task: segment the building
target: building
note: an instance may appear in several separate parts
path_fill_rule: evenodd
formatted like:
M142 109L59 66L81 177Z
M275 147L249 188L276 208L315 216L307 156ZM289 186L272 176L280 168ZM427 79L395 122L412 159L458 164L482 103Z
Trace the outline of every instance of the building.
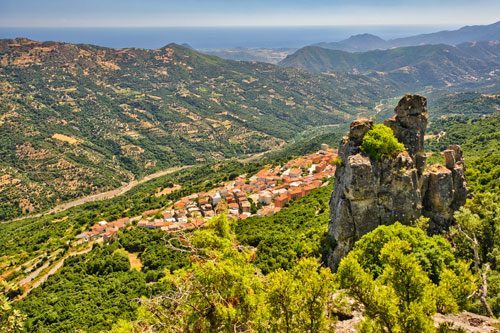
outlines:
M267 191L262 191L259 193L258 200L259 202L264 205L268 205L272 203L272 196L271 192Z
M276 207L280 207L280 208L285 206L290 200L290 195L289 197L288 193L285 193L279 196L274 199L274 204Z
M296 199L300 198L304 196L304 192L302 187L292 187L294 188L290 188L289 193L290 198L292 199Z
M244 200L240 201L240 207L242 212L246 213L250 213L251 209L251 205L249 201L247 200Z

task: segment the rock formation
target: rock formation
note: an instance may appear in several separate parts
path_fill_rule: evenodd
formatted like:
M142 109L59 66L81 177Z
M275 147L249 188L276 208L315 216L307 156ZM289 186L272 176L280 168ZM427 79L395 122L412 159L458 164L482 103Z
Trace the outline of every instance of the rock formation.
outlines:
M335 241L329 257L329 263L332 268L336 269L342 257L346 255L361 236L373 230L380 225L387 225L398 221L404 224L409 224L422 215L430 218L430 232L436 232L448 228L453 219L453 212L465 203L467 192L464 174L464 163L460 146L452 145L444 153L446 166L436 165L426 166L426 156L424 150L424 134L426 129L428 116L426 98L416 95L405 95L395 109L396 115L385 121L385 125L392 129L396 138L405 145L406 151L392 157L383 157L380 161L374 160L360 150L364 135L373 127L373 121L366 119L355 120L351 125L348 136L344 137L339 147L339 156L342 162L336 169L334 191L330 200L331 216L328 233Z

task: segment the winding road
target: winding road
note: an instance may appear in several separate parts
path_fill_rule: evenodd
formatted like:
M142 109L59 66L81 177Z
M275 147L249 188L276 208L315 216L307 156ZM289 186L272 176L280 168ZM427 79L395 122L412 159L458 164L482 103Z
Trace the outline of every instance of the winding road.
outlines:
M185 166L168 168L146 176L138 180L137 179L125 184L118 188L105 192L98 193L83 197L57 205L49 210L39 213L30 215L22 216L12 220L1 222L5 223L32 218L40 217L47 214L57 213L86 203L110 199L122 195L139 185L154 179L185 169L193 167L193 165L187 165Z
M88 203L93 202L111 199L126 193L135 187L144 183L167 175L182 170L191 168L197 165L186 165L184 166L179 166L168 168L146 176L140 179L133 180L115 189L105 192L98 193L78 198L55 206L49 210L34 214L22 216L8 221L1 221L0 223L7 223L32 218L40 217L49 214L59 213L68 209ZM274 149L242 157L236 160L243 163L247 163L257 159L272 151L280 149L282 144ZM228 161L233 159L224 159Z

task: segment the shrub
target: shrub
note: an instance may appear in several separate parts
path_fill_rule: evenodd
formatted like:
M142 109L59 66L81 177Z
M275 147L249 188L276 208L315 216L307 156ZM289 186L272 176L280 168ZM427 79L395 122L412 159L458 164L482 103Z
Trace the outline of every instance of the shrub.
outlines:
M347 293L365 307L365 320L361 326L361 332L435 332L431 318L436 311L443 313L455 312L468 305L468 297L476 288L476 279L468 268L468 263L455 260L451 247L442 236L429 237L421 229L396 223L389 226L381 226L364 236L356 243L354 248L341 262L336 276L341 288L347 289Z
M394 136L392 129L382 124L375 124L365 135L361 146L361 150L369 155L372 159L376 160L380 160L384 156L390 156L400 152L404 151L404 145L397 140Z

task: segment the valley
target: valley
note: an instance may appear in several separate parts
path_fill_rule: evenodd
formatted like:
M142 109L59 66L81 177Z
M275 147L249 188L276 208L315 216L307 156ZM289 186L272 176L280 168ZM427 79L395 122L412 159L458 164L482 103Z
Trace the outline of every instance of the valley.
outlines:
M195 50L187 44L170 43L157 49L117 48L20 38L0 40L0 333L83 332L87 333L288 332L496 333L500 327L500 219L500 130L500 27L498 23L385 40L368 33L333 42L323 35L325 42L300 48L219 48Z
M42 43L20 39L1 41L0 46L0 66L2 113L0 125L2 185L0 192L12 200L0 202L1 219L6 220L25 214L38 212L65 201L114 189L123 183L169 167L206 162L265 151L292 139L299 133L315 126L343 123L361 113L369 111L376 99L397 92L394 84L380 84L378 80L354 75L316 76L292 69L285 69L268 64L234 62L204 55L179 45L170 45L159 50L109 49L86 45L75 45L60 43Z

